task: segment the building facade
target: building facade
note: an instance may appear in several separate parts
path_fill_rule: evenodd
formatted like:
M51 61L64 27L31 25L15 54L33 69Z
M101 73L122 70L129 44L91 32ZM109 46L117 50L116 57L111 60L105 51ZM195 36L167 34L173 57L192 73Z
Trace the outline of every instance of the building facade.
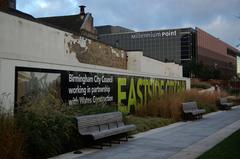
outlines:
M125 50L143 50L143 55L151 58L165 62L174 62L183 65L183 72L184 76L189 77L196 76L193 70L196 72L200 72L194 68L197 65L202 65L206 66L210 68L221 70L221 74L226 78L230 78L236 74L236 58L239 53L237 49L216 38L204 31L198 28L186 28L163 30L150 31L138 32L130 32L106 33L102 33L102 26L101 29L98 33L98 37L100 41L107 43ZM99 31L98 27L95 28Z
M237 56L239 56L240 51L235 48L215 37L200 29L201 28L196 28L197 36L197 48L196 48L198 53L197 56L197 60L199 64L210 66L214 68L223 72L222 76L229 77L231 77L235 75L237 71Z
M145 56L159 60L165 62L174 62L180 64L182 60L186 60L190 58L195 55L195 50L193 44L195 44L195 30L188 28L183 28L185 29L163 30L152 31L138 32L123 32L107 34L99 34L99 40L120 48L127 50L142 50ZM98 31L98 27L97 28Z

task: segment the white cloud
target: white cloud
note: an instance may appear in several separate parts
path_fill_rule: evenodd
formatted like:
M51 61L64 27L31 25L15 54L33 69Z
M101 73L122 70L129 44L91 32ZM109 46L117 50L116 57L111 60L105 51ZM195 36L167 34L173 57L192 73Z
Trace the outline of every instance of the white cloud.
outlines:
M239 32L240 26L240 19L237 19L235 16L240 14L239 8L240 4L240 0L173 0L122 0L118 1L110 0L33 0L17 0L17 8L23 11L31 14L36 17L66 15L79 13L78 5L87 5L86 11L91 12L94 18L94 23L97 25L118 25L142 31L145 30L150 30L185 27L199 27L216 36L234 45L238 42L238 38L240 38ZM35 3L39 1L39 5Z
M213 19L211 23L204 25L200 26L200 27L218 38L222 39L222 40L235 46L239 43L240 35L240 20L236 19L227 19L221 16L218 16L214 19Z
M48 8L49 7L49 3L45 2L47 1L37 0L39 1L36 1L37 6L38 6L42 9Z
M18 0L17 3L17 9L30 14L34 16L35 17L52 16L67 15L71 14L75 14L79 13L78 3L77 0L33 0Z

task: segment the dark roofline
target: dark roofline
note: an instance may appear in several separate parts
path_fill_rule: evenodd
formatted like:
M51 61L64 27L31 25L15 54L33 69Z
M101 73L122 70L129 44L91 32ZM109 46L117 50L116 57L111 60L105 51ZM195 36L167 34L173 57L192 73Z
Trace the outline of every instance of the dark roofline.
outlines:
M87 39L93 40L93 41L101 43L114 48L125 51L126 50L119 48L121 47L116 47L112 45L110 45L104 42L91 38L85 36L80 34L81 33L76 32L66 29L60 27L47 23L40 21L31 15L28 14L20 11L18 10L12 9L10 9L15 11L0 10L0 12L1 12L14 16L33 22L47 26L53 28L63 31L73 34L77 36L81 36Z
M142 51L143 53L143 50L141 49L128 49L124 51Z
M198 30L199 30L206 33L210 36L216 39L217 40L218 40L227 45L227 48L232 49L238 53L240 56L240 50L239 50L234 46L233 46L230 44L226 42L219 38L218 38L204 30L198 27L195 27L196 32Z
M135 31L126 27L117 25L102 25L98 26L95 26L95 28L106 27L119 27L127 30L131 30L132 32L136 32Z
M69 15L57 16L53 16L39 17L35 19L41 19L54 18L58 18L67 17L76 16L80 14L71 14L73 15Z
M57 29L71 33L77 35L81 34L80 33L72 31L72 30L67 29L51 24L37 19L39 18L36 18L29 14L22 12L18 10L12 11L4 10L0 10L0 12L1 12L14 16L27 20L37 23L51 27ZM15 9L10 9L13 10Z
M187 27L185 28L177 28L173 29L175 28L167 29L158 30L156 29L157 30L152 30L140 31L128 32L116 33L104 34L100 34L100 36L103 35L112 35L127 34L135 34L139 33L152 32L161 31L176 30L189 29L193 29L191 30L197 31L193 28L191 27Z
M0 13L1 12L12 15L18 17L28 20L33 21L35 21L35 17L34 17L31 15L23 12L16 9L9 8L7 9L3 9L5 10L0 9Z

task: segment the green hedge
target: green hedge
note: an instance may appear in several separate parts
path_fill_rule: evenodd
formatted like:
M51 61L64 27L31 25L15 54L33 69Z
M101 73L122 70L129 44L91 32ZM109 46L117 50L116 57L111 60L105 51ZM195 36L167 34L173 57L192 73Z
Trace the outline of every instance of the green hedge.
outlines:
M129 115L131 116L125 116L125 119L126 123L131 124L135 124L136 126L136 130L132 133L137 133L146 131L152 129L161 127L177 122L173 119L169 119L157 117L140 117Z
M206 89L211 88L211 85L207 83L203 82L201 82L197 83L191 84L191 88L197 88Z

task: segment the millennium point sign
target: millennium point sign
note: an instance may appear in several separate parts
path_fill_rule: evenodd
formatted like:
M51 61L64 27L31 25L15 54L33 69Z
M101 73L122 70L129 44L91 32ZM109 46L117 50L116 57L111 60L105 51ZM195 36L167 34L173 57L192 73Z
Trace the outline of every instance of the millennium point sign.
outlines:
M131 35L131 38L134 39L149 38L165 37L176 36L177 36L177 31L175 30L169 30L167 31L160 31L144 32L138 32Z
M21 103L21 100L26 97L31 97L41 95L50 91L48 90L53 90L54 92L58 92L64 102L71 106L76 105L90 105L100 103L104 103L108 104L117 103L118 105L118 109L123 112L129 112L133 109L136 110L141 108L146 103L153 97L159 97L165 93L176 92L182 91L186 89L186 81L182 80L178 80L157 78L137 76L118 74L96 73L84 72L70 71L52 70L28 68L16 68L16 93L16 103Z

